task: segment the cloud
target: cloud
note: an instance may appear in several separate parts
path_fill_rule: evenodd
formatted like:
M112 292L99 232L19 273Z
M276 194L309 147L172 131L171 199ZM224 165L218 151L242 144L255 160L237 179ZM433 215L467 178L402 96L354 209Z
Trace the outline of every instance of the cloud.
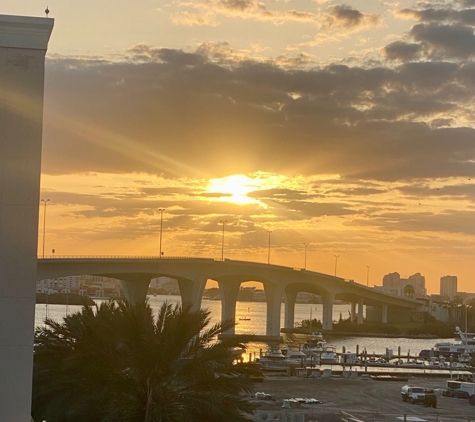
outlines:
M263 2L255 0L198 0L191 2L183 2L179 5L183 9L172 17L173 23L191 26L192 25L201 25L214 26L219 25L219 17L232 18L238 18L248 20L270 22L277 24L281 24L289 22L315 22L317 19L317 15L313 13L305 11L289 10L269 10Z
M325 16L323 27L325 29L331 29L340 28L352 31L358 29L375 27L381 24L381 17L374 14L367 14L346 5L337 5L335 6L330 6Z
M391 43L383 48L382 52L385 56L391 60L412 61L417 59L420 57L422 50L422 46L419 44L403 42L404 41L396 41Z
M258 171L287 174L339 174L343 177L386 180L432 177L464 176L474 173L474 163L468 159L474 155L473 128L459 124L470 120L475 88L473 64L440 61L407 63L391 68L379 65L367 67L335 65L309 68L282 67L275 61L258 61L222 55L217 61L202 48L192 52L141 45L130 48L128 59L119 62L56 58L47 60L43 168L44 173L59 174L93 171L119 173L142 172L173 177L216 177Z
M475 53L475 36L472 28L464 26L443 25L431 24L418 24L411 29L410 34L415 40L425 44L425 48L429 55L448 57L463 58L472 57Z

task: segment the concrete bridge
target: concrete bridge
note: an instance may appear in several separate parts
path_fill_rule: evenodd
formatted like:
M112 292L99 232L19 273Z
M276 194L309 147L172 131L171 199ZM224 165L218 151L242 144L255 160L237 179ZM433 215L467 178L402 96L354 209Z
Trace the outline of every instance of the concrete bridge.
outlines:
M285 311L284 328L293 328L295 303L298 292L306 292L321 296L323 305L323 330L332 330L332 307L335 299L341 300L351 303L351 317L359 323L363 323L363 304L381 308L382 322L387 324L388 307L415 309L424 304L419 301L383 293L357 283L329 275L296 268L242 261L209 259L203 258L113 258L96 257L86 258L69 258L50 258L38 259L37 280L76 275L98 275L122 280L126 298L132 302L145 300L151 279L162 276L170 277L178 281L183 304L190 304L193 309L199 309L207 280L214 280L218 283L222 305L222 320L235 319L236 303L241 283L249 281L263 282L267 305L266 334L269 338L280 336L280 319L282 298L284 298ZM234 335L234 328L225 334Z

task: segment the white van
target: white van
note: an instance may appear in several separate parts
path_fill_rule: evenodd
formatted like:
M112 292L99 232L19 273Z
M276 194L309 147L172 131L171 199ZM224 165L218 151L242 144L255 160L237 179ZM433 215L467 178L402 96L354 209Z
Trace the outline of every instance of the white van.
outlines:
M401 388L401 392L402 400L405 402L413 403L424 402L425 396L425 389L422 387L417 387L405 385Z

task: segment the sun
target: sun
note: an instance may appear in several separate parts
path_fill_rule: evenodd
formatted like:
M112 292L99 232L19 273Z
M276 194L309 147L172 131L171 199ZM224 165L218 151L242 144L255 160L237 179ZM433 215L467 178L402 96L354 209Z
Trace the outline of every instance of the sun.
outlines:
M239 204L259 203L260 202L246 195L255 190L262 188L262 182L257 179L253 179L245 175L239 174L241 175L233 175L222 178L211 179L206 189L208 193L223 194L223 196L219 198L219 200L233 202Z

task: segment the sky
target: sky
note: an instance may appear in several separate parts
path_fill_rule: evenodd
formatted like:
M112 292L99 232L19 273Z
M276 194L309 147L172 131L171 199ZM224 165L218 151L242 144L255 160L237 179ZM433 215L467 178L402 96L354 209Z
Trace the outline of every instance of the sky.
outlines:
M221 258L222 246L225 258L264 262L271 263L337 275L363 284L380 285L384 275L394 271L405 277L419 272L425 276L428 293L438 293L440 276L457 275L460 291L475 291L475 18L475 0L439 1L216 0L64 1L2 0L0 14L43 16L47 5L55 22L46 62L41 198L49 200L44 228L44 206L40 206L39 255L45 230L45 255L107 255L158 256L160 229L164 255Z

